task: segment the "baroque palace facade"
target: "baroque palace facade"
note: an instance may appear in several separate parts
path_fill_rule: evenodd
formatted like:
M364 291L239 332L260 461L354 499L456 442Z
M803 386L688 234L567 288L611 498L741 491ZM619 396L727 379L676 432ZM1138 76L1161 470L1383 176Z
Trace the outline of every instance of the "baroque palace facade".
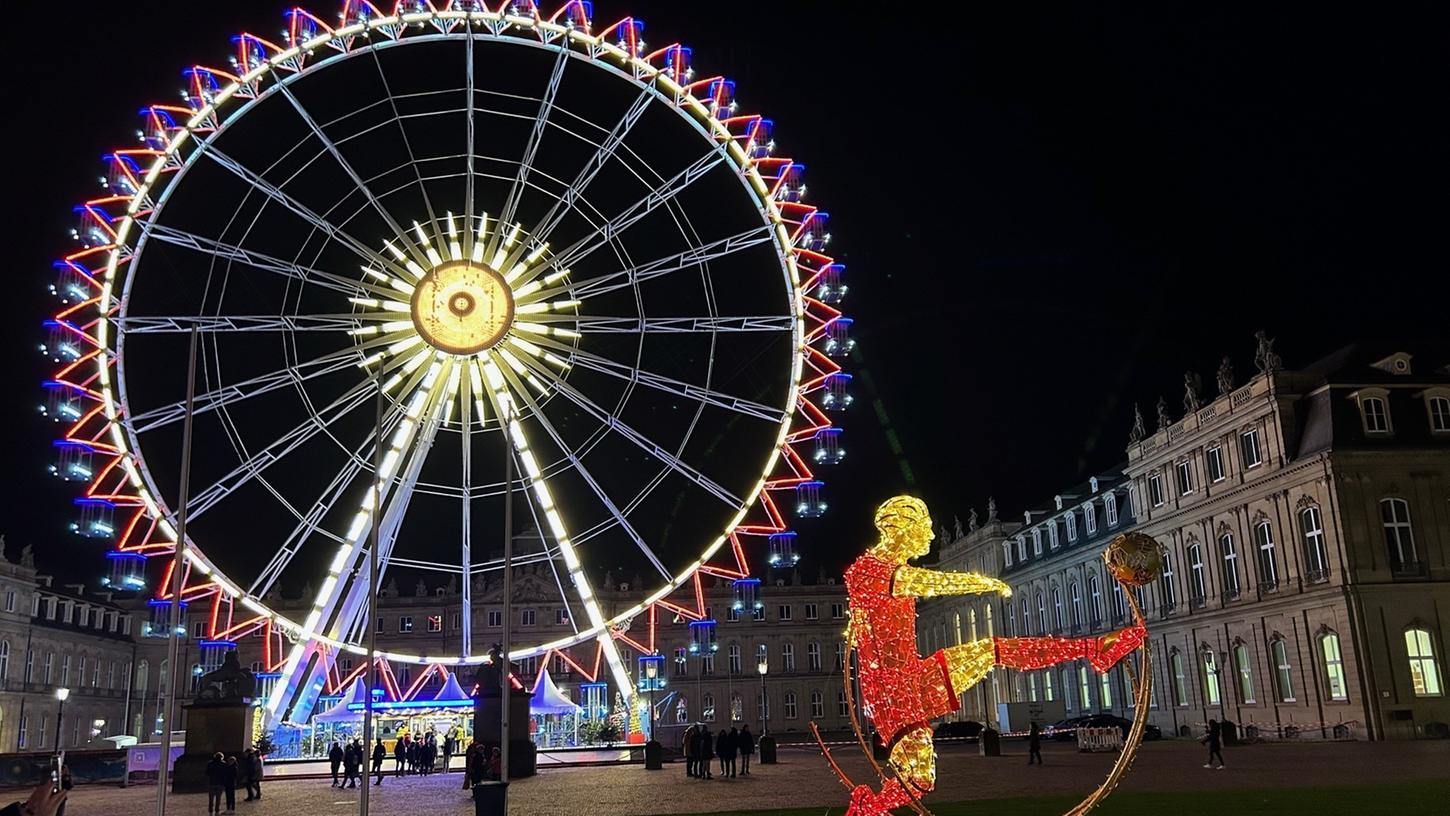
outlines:
M990 518L944 544L939 567L988 571L1013 585L1012 599L943 599L924 607L919 632L924 650L977 635L1098 634L1127 625L1127 606L1102 568L1102 552L1114 535L1132 528L1154 536L1167 550L1163 578L1137 592L1153 639L1154 704L1149 718L1167 734L1199 734L1208 719L1232 722L1250 734L1287 737L1352 736L1379 740L1446 735L1445 661L1450 605L1450 358L1351 346L1299 370L1283 370L1270 342L1260 338L1257 376L1237 387L1227 363L1219 372L1217 398L1203 399L1193 376L1186 382L1183 417L1173 421L1160 400L1157 432L1149 434L1138 417L1123 466L1058 496L1010 523ZM988 686L965 694L959 718L990 717L994 701L1062 699L1070 715L1104 712L1132 716L1121 666L1101 678L1081 664L1037 672L997 672Z

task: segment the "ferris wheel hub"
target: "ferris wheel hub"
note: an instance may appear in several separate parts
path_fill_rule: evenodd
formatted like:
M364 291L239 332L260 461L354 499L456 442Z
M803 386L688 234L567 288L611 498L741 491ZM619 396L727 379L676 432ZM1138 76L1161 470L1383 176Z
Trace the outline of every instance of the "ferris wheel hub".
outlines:
M416 284L410 303L412 321L420 336L434 348L449 354L470 355L489 349L503 340L512 324L514 316L514 293L502 275L486 264L463 261L443 264L427 272Z

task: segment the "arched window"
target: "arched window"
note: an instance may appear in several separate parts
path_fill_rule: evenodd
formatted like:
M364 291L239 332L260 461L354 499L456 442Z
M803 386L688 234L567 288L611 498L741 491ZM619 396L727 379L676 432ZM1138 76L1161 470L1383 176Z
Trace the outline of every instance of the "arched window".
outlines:
M730 713L732 722L743 720L743 700L739 693L731 694L731 709Z
M1010 542L1004 541L1002 545L1003 546L1004 564L1007 568L1013 566L1012 548Z
M1202 554L1202 544L1194 543L1187 548L1188 562L1190 567L1191 605L1201 606L1206 598L1206 570Z
M1033 556L1039 556L1042 554L1042 541L1041 530L1035 527L1031 530L1031 534L1033 546Z
M1077 525L1075 512L1070 511L1065 515L1066 533L1067 539L1069 543L1076 542L1077 538Z
M1115 620L1123 618L1125 614L1125 600L1120 583L1113 582L1112 610Z
M968 609L968 634L970 642L978 640L977 619L976 609ZM989 611L991 607L987 607Z
M1219 545L1223 560L1224 593L1227 600L1237 599L1241 593L1241 584L1235 538L1231 533L1225 532L1219 536Z
M1327 552L1320 508L1316 505L1310 505L1302 509L1298 515L1302 532L1305 555L1306 577L1309 582L1321 582L1327 580L1329 572Z
M136 692L143 694L148 690L149 680L149 661L142 659L136 664L135 675L133 685Z
M1176 592L1173 581L1174 576L1171 553L1164 551L1163 556L1163 568L1160 578L1160 590L1163 608L1165 612L1172 609L1176 606Z
M1024 597L1019 603L1019 610L1021 618L1022 634L1026 635L1030 633L1030 620L1028 610L1028 602Z
M158 681L158 695L165 695L170 687L171 679L168 660L164 660L159 664Z
M1348 699L1348 695L1339 636L1331 630L1320 635L1319 642L1327 691L1331 700L1344 701Z
M808 669L813 672L818 672L822 670L821 649L819 642L810 642L808 645Z
M1280 702L1292 702L1296 700L1293 683L1292 670L1286 641L1281 637L1277 637L1271 643L1271 652L1275 668L1276 690Z
M1188 706L1188 701L1183 658L1180 652L1174 650L1170 655L1170 666L1173 696L1173 703L1178 706Z
M1103 620L1103 614L1102 597L1100 587L1100 582L1097 574L1094 572L1088 576L1088 588L1090 603L1090 609L1092 617L1091 623L1095 627Z
M728 656L729 674L733 676L741 674L741 652L739 644L729 644L727 652Z
M1080 706L1080 710L1085 711L1090 710L1092 706L1091 699L1091 684L1089 680L1088 669L1086 665L1080 663L1078 667L1079 698Z
M706 692L701 695L701 702L702 710L701 715L704 722L715 722L715 700L712 692Z
M1042 672L1044 695L1044 699L1050 702L1055 699L1055 692L1053 680L1054 671L1049 669Z
M1063 610L1060 590L1054 585L1050 591L1051 600L1053 608L1054 626L1056 630L1060 631L1064 628Z
M812 719L818 720L824 717L824 698L823 693L819 690L811 690L810 695L811 715Z
M1046 633L1048 629L1046 611L1043 595L1040 591L1036 591L1035 596L1037 613L1038 633Z
M8 677L10 656L10 644L8 640L4 640L0 642L0 683L8 681Z
M1103 709L1111 709L1113 704L1112 685L1112 679L1113 672L1110 671L1099 675L1100 691L1100 704Z
M1203 676L1204 698L1206 705L1219 705L1221 701L1220 681L1216 655L1212 648L1204 648L1201 653Z
M1082 599L1079 584L1075 581L1070 583L1069 594L1071 607L1070 611L1071 621L1071 626L1075 629L1081 628L1083 615Z
M678 724L684 724L689 722L689 711L687 698L682 695L678 697L675 708L675 719Z
M1255 703L1255 691L1252 673L1252 664L1247 645L1240 641L1235 646L1233 652L1235 666L1238 677L1238 687L1240 702L1246 704Z
M784 705L784 714L786 719L793 720L798 718L797 696L795 692L791 691L785 692L783 701Z
M1413 689L1416 696L1442 696L1443 690L1439 666L1433 650L1433 642L1430 632L1421 628L1413 628L1405 631L1405 639Z
M1259 585L1261 589L1270 590L1277 587L1278 580L1276 548L1269 520L1262 520L1255 525L1254 531L1256 544L1258 549Z
M1380 501L1382 521L1390 566L1397 571L1406 571L1418 569L1418 558L1412 529L1410 512L1408 502L1401 498L1387 498Z
M796 664L794 648L794 644L790 642L783 642L781 648L783 670L792 672L796 670Z

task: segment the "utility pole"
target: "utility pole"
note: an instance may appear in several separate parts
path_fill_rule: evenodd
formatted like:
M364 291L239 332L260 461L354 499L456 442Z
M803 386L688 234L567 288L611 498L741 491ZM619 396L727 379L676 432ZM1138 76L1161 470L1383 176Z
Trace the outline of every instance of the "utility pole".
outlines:
M177 633L184 625L181 618L182 575L185 568L186 540L194 412L195 382L199 333L197 327L190 330L185 410L183 428L179 497L176 510L177 520L176 536L172 559L169 591L171 596L169 620L167 675L161 679L167 685L162 706L162 735L158 775L157 816L165 816L169 789L170 753L177 689L179 637Z
M379 572L380 518L382 511L382 466L384 393L382 386L382 374L385 358L379 360L375 376L375 444L373 460L374 471L369 556L368 600L366 621L368 645L368 667L365 676L363 759L363 782L360 794L360 815L367 816L370 805L368 774L372 762L373 740L373 689L376 683L376 621Z
M499 400L504 413L500 418L504 453L504 533L501 665L499 671L501 691L500 738L500 781L504 784L502 788L503 804L502 812L507 813L507 783L509 779L509 738L511 695L510 671L512 566L513 500L513 456L510 423L514 421L512 403L508 400Z

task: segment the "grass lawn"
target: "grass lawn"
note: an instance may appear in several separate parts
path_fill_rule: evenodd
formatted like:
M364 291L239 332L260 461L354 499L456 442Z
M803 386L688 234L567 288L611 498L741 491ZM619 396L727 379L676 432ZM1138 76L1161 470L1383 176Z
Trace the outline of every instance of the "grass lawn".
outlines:
M1450 780L1398 784L1295 788L1200 790L1176 792L1114 793L1093 813L1105 816L1186 816L1190 814L1216 814L1282 816L1286 814L1315 814L1321 816L1336 814L1394 814L1398 816L1443 816L1450 800ZM1059 816L1078 802L1078 798L1053 796L955 802L927 802L928 809L937 816ZM844 805L834 808L804 808L776 810L729 811L707 816L838 816L844 812ZM906 808L897 813L911 813Z

